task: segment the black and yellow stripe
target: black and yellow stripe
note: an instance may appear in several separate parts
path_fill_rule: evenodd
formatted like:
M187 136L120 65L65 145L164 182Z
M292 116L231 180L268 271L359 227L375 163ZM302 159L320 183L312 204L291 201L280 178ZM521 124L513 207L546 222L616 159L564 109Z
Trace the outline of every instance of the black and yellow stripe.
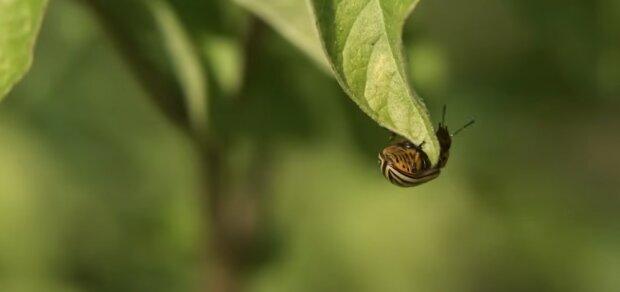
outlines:
M432 168L422 171L418 173L413 173L402 170L397 167L390 161L389 162L383 154L379 154L380 168L384 176L392 183L399 186L404 187L409 187L416 186L431 180L435 178L440 174L440 170L437 168ZM424 160L416 160L421 165L429 165L425 162L419 162ZM419 166L413 169L421 169ZM399 157L398 160L405 159L400 157ZM413 164L415 160L410 160Z

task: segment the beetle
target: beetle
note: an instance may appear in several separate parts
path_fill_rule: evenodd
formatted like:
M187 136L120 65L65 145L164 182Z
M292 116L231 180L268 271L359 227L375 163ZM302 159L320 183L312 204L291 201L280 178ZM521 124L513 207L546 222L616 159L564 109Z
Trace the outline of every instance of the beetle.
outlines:
M442 119L435 134L438 140L440 148L439 158L437 164L433 166L423 148L424 142L418 145L402 137L394 135L392 139L392 143L383 149L378 155L380 168L383 175L393 184L403 187L411 187L419 185L434 179L439 176L442 168L446 166L449 156L449 152L452 142L452 137L475 122L473 119L451 134L445 122L446 106L443 107Z

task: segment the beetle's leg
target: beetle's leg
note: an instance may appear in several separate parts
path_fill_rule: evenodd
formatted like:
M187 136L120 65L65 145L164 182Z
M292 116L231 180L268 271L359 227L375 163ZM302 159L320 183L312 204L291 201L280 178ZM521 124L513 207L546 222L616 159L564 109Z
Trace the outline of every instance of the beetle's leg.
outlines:
M403 142L403 143L406 148L412 148L421 149L421 147L427 142L423 141L420 145L416 145L415 143L408 141L407 141Z

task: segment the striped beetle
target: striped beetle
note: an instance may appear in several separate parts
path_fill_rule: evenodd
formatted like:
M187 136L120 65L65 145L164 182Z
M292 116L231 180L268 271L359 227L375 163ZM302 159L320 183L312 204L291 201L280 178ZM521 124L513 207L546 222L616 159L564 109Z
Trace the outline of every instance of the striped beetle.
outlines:
M393 184L403 187L411 187L419 185L429 181L439 176L441 170L447 163L449 156L449 152L451 145L453 135L454 136L464 129L472 125L476 121L472 120L451 134L449 132L445 123L446 106L443 107L442 121L439 124L436 134L440 147L440 151L438 163L433 167L427 155L422 148L425 142L417 145L400 136L392 139L392 143L381 151L378 156L382 174Z

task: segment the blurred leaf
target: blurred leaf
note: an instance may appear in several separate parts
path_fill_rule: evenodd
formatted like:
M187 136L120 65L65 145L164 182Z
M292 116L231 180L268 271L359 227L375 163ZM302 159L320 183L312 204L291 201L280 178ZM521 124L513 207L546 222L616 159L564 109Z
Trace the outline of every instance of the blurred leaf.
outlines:
M243 49L238 40L232 37L212 34L203 36L202 41L202 55L207 61L211 70L212 79L222 90L225 95L230 96L237 94L241 87L243 81L244 63Z
M425 140L424 149L433 164L438 160L439 148L427 109L420 97L409 87L402 50L402 28L407 17L417 3L417 0L311 0L322 42L324 43L329 59L335 69L337 78L344 89L360 108L380 125L420 145Z
M235 0L235 2L257 15L272 26L296 46L302 50L321 66L319 67L331 73L330 66L326 58L319 39L317 30L312 18L311 11L306 0Z
M26 74L32 63L33 50L35 42L42 20L47 0L4 0L0 2L0 100L4 97L17 82Z
M151 12L143 0L82 0L85 4L90 6L94 11L103 25L107 29L123 56L143 85L150 92L149 96L160 109L164 113L173 121L185 129L189 128L189 121L185 105L183 103L181 86L176 78L174 66L169 58L163 57L168 54L164 38L158 29L158 25Z
M188 34L180 21L168 3L161 0L147 2L152 12L163 38L165 47L167 51L177 77L185 96L186 107L188 108L189 118L193 128L197 134L202 135L206 134L206 129L208 121L208 102L206 78L206 74L201 65L200 59Z
M148 0L81 0L93 8L108 29L127 60L155 102L169 118L181 125L185 129L200 127L207 128L207 123L214 124L211 107L206 100L210 95L209 104L221 95L232 94L240 87L243 63L238 37L243 31L245 24L240 8L229 3L218 1L212 2L183 0L169 1L160 0L156 2Z
M176 13L178 18L183 22L184 26L191 38L195 43L204 62L209 78L209 89L212 98L222 95L228 97L237 96L243 79L245 61L243 41L248 29L248 16L242 8L227 0L196 1L192 0L167 1Z

